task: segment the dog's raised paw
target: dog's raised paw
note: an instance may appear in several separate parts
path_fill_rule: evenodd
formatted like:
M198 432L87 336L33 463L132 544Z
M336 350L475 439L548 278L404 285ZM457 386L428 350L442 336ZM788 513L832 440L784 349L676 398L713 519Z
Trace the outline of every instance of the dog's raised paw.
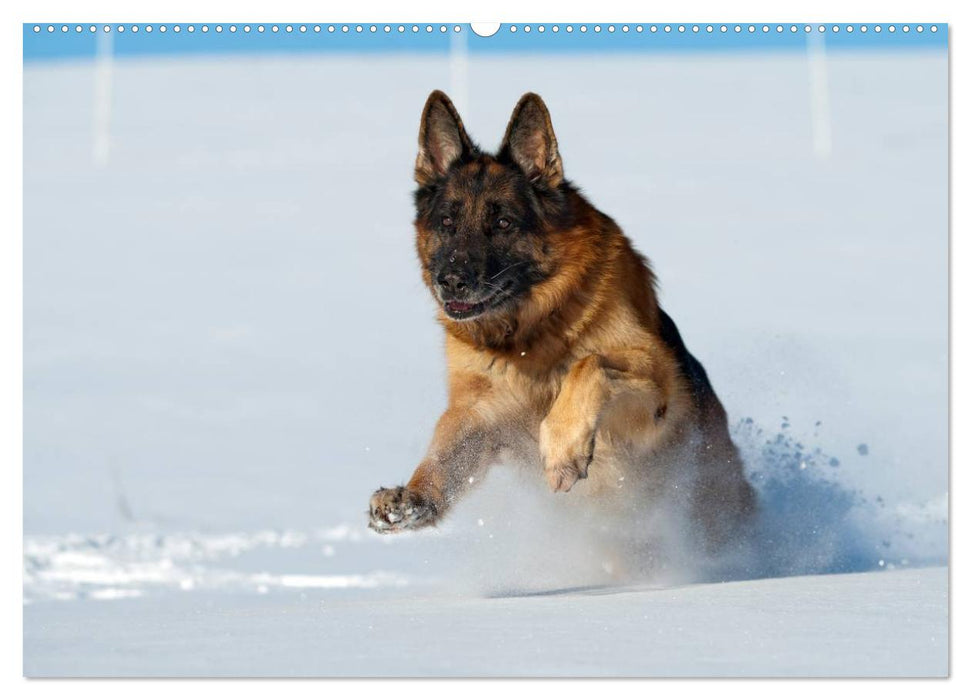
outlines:
M546 465L544 471L548 483L553 492L569 492L576 482L587 477L588 466L591 460L589 456L582 456L574 460Z
M548 421L544 421L540 429L539 447L543 461L545 477L551 489L555 492L569 492L576 482L587 477L588 469L593 458L594 446L594 435L592 431L558 430Z
M403 487L378 489L371 497L369 512L369 527L378 533L387 534L424 527L433 524L436 518L436 511L433 505L417 494Z

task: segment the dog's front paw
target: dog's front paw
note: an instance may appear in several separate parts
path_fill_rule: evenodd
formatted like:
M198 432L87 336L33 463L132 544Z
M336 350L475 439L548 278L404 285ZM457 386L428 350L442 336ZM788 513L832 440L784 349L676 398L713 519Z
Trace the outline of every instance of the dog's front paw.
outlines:
M370 499L370 516L369 527L379 533L385 534L397 532L408 529L415 529L434 524L437 513L434 505L415 493L403 487L378 489Z
M593 458L595 434L593 430L564 430L547 420L541 424L539 446L544 466L544 472L550 488L555 492L568 492L578 480L586 478L589 466Z

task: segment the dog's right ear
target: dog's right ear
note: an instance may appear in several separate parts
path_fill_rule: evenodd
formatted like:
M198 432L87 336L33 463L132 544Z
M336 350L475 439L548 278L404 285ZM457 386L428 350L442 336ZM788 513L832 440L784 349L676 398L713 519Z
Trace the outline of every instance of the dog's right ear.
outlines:
M426 185L441 177L456 160L475 151L475 147L465 131L460 116L452 103L445 93L435 89L428 97L422 115L419 136L419 150L415 167L415 180L421 185Z

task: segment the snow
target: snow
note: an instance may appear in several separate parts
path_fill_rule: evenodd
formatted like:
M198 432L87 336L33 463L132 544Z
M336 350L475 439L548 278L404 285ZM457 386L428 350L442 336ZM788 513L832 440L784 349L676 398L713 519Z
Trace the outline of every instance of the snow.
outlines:
M75 604L52 602L25 607L25 672L32 676L154 676L158 675L283 676L554 676L942 676L947 674L947 571L934 569L791 578L677 587L581 588L531 593L504 592L485 597L454 596L436 592L365 592L354 595L273 593L259 597L227 593Z
M417 121L426 93L450 82L445 58L320 56L127 60L114 65L110 158L103 169L92 162L93 66L87 63L27 64L24 71L24 459L24 671L29 675L614 675L940 675L947 672L948 437L947 370L947 58L942 52L830 54L831 157L819 160L812 148L806 57L795 55L470 56L465 124L484 145L496 144L519 94L537 90L549 103L567 172L655 263L663 302L713 379L764 505L752 556L702 569L679 560L647 580L624 581L561 510L562 500L502 469L476 480L473 494L436 531L387 538L365 531L367 497L375 488L403 482L419 459L444 400L442 341L413 253L410 194Z

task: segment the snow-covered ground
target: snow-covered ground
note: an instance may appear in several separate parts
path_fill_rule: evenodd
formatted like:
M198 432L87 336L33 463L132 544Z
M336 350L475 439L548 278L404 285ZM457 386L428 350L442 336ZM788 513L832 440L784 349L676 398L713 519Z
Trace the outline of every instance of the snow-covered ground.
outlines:
M801 55L470 57L463 117L475 139L495 145L519 94L533 89L549 103L568 174L655 262L663 303L713 377L764 503L757 566L705 576L685 569L636 584L606 578L598 557L582 547L550 547L562 521L554 495L499 469L436 532L384 539L363 529L369 492L405 479L420 456L444 398L441 338L412 253L410 192L416 127L425 96L455 75L444 57L322 56L127 60L113 66L110 159L98 168L92 156L94 69L90 63L27 64L24 74L25 353L24 520L25 672L30 675L371 675L744 675L939 675L947 672L947 61L944 53L835 54L827 62L833 154L814 156L806 59ZM739 576L763 580L700 583Z
M256 598L235 593L171 596L148 603L128 600L72 605L49 603L25 608L25 672L33 676L151 676L155 675L292 676L792 676L942 676L948 673L947 572L941 568L888 572L788 578L679 587L577 588L525 594L516 591L476 597L399 589L350 595L343 593L276 593Z

